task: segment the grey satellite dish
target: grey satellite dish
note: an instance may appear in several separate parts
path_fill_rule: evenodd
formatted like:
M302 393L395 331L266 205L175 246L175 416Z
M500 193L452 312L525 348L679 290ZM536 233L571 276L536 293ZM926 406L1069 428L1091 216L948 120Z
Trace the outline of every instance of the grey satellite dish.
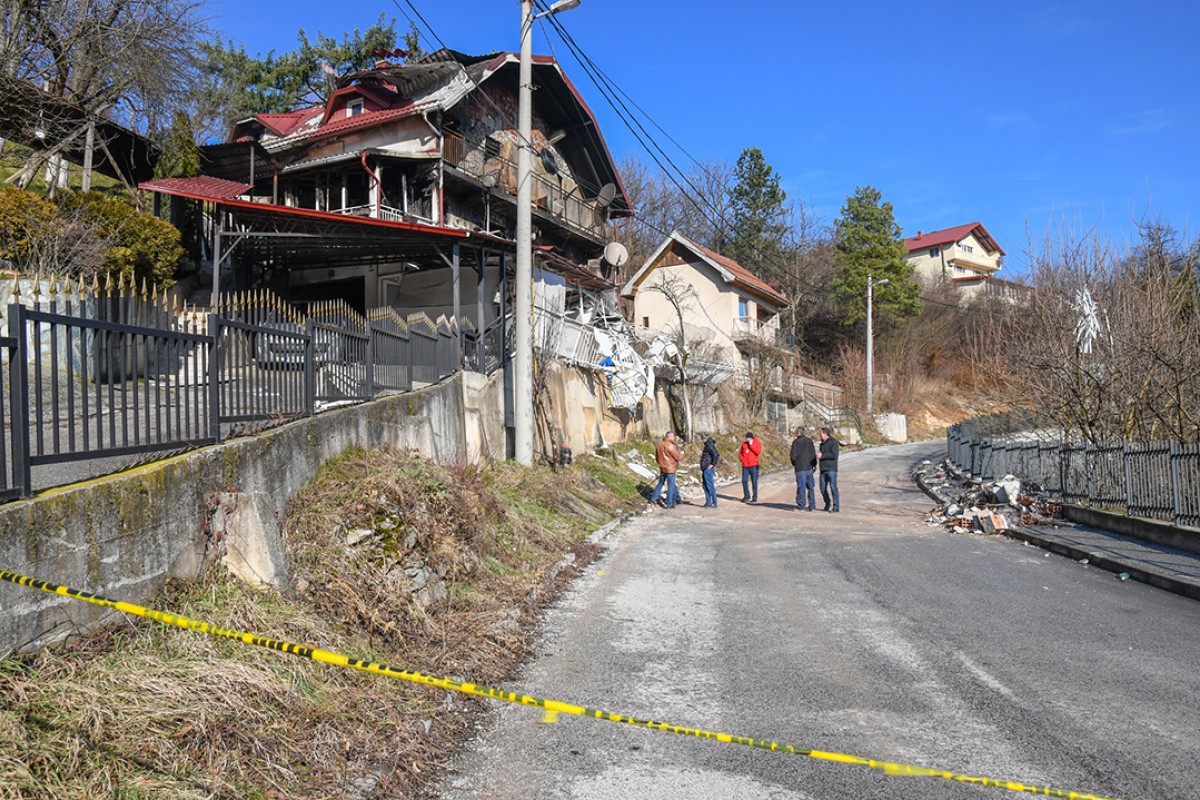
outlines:
M606 183L599 191L597 197L597 201L602 208L606 208L611 205L615 198L617 189L613 183Z
M618 242L611 242L606 245L603 255L605 261L615 267L619 268L625 264L628 260L629 256L627 248L622 244Z
M553 152L548 149L542 149L540 152L540 157L546 172L551 175L557 175L559 172L559 166L556 158Z

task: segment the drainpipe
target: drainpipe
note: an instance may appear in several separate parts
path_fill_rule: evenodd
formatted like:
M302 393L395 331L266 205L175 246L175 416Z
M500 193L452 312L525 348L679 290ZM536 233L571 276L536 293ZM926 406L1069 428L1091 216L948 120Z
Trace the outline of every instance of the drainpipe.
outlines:
M360 160L363 168L371 178L373 182L372 201L372 218L378 219L380 216L380 205L381 183L377 174L368 166L367 161L368 151L364 150L360 154Z

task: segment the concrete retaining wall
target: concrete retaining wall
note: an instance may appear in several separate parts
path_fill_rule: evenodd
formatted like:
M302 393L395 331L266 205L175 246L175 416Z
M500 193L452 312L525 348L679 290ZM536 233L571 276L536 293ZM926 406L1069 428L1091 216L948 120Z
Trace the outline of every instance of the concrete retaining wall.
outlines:
M352 448L394 447L414 450L441 463L462 463L504 455L503 372L490 378L461 373L439 384L403 395L323 413L247 439L237 440L0 507L0 568L139 604L147 603L168 577L190 578L199 574L208 554L207 523L215 493L230 491L267 493L279 514L288 498L313 479L322 464ZM0 585L0 651L39 645L108 620L111 611L5 583Z

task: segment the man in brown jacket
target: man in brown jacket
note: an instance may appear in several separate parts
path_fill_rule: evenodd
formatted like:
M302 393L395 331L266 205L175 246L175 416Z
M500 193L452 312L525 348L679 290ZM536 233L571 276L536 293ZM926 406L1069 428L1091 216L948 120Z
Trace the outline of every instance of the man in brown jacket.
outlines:
M665 500L666 509L673 508L680 500L676 482L676 476L679 463L683 457L681 452L675 443L675 435L673 431L668 431L656 446L655 453L656 460L660 468L660 475L656 486L650 498L650 508L657 504L665 482L667 488Z

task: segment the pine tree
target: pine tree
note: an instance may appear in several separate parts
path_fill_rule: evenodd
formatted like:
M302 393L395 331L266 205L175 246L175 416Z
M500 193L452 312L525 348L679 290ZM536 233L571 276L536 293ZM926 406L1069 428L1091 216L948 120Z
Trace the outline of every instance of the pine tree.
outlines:
M786 201L786 193L780 185L779 178L758 148L748 148L742 152L734 169L734 185L730 193L732 217L728 238L722 252L745 266L752 268L766 266L778 268L783 265L786 240L790 230Z
M870 186L857 188L853 196L848 197L835 224L835 259L840 271L833 284L834 294L842 310L842 324L852 325L864 319L866 314L866 295L868 275L877 282L887 279L888 284L876 288L874 294L874 312L876 320L882 323L896 322L919 314L921 310L921 286L913 277L912 267L904 259L906 254L900 226L895 221L892 203L882 201L882 192Z

